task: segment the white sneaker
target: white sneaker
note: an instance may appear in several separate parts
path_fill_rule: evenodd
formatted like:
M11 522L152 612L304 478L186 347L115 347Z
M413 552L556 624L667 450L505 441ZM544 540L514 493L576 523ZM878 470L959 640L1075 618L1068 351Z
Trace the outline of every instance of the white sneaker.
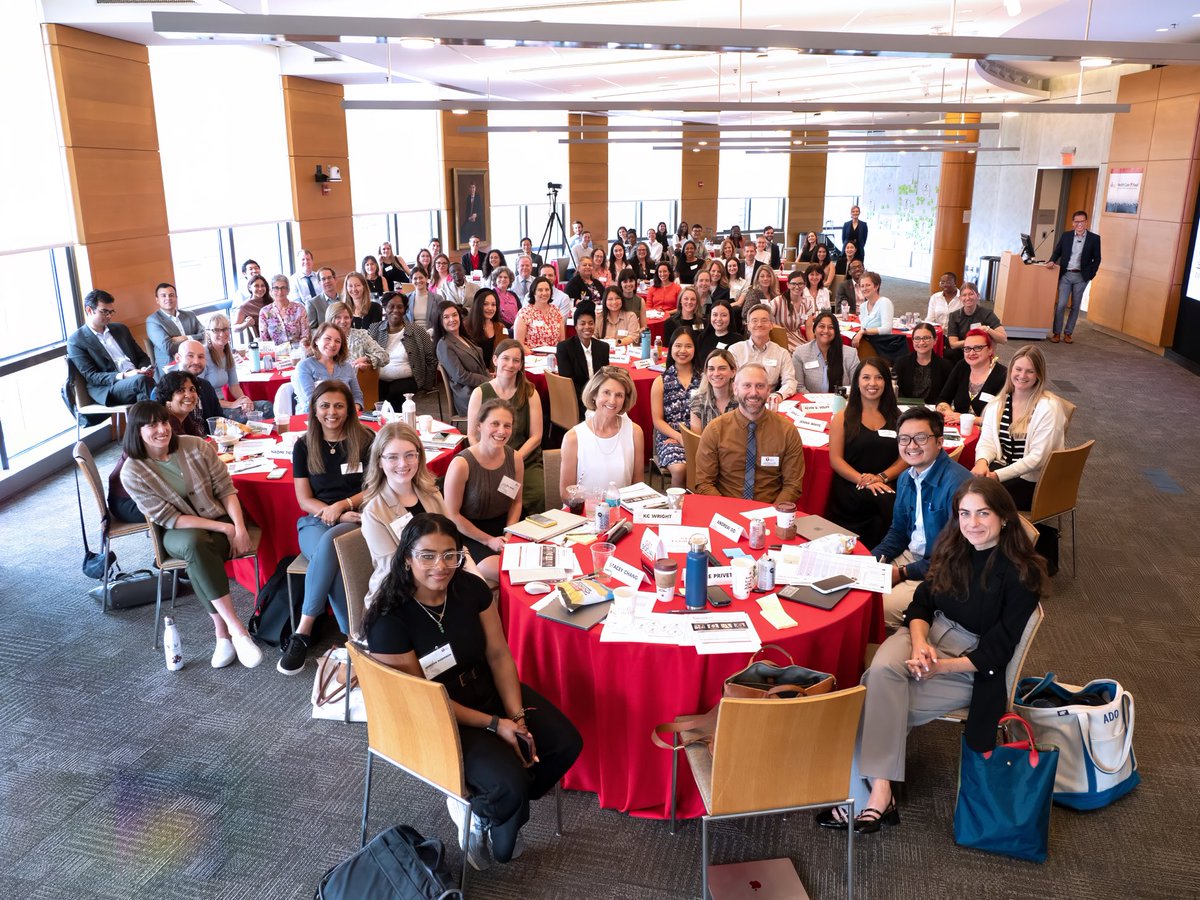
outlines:
M216 645L211 660L211 667L217 669L226 667L233 663L237 657L235 649L232 642L229 638L217 638Z
M248 634L232 636L232 642L237 658L242 665L248 668L253 668L259 665L263 659L262 651Z
M447 797L447 805L450 815L456 826L459 848L466 847L468 863L477 871L484 871L492 866L494 861L489 848L487 831L480 816L473 816L469 840L465 840L466 807L453 798Z

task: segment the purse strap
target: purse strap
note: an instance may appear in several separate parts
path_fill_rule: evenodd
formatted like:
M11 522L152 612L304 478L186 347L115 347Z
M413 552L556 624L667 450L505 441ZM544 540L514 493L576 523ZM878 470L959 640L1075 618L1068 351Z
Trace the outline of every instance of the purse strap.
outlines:
M749 661L748 666L753 664L759 660L759 656L765 651L771 649L778 651L787 661L787 665L795 665L795 661L789 652L784 648L777 644L764 644L759 650L753 653Z
M1049 672L1028 690L1021 695L1020 702L1024 705L1029 705L1030 698L1037 696L1042 691L1054 683L1057 675L1052 671Z
M680 717L669 723L664 723L655 727L651 735L652 742L657 746L672 751L677 751L696 744L711 745L714 737L718 706L713 708L706 713L700 715ZM667 743L662 736L682 734L686 732L697 732L695 736L683 741L674 741Z
M317 674L318 688L316 704L320 706L336 702L344 697L347 687L344 674L346 663L337 660L333 655L334 651L330 650L320 660ZM326 693L331 684L334 685L333 691ZM340 673L343 680L337 680Z
M1122 689L1120 700L1125 727L1125 738L1119 762L1114 767L1110 768L1097 761L1092 751L1090 729L1090 719L1091 713L1081 712L1076 714L1083 739L1082 743L1089 759L1096 768L1105 774L1114 775L1120 772L1128 760L1132 744L1134 720L1134 703L1132 694Z
M1003 728L1009 723L1018 723L1025 729L1026 741L1017 744L1026 743L1029 749L1030 763L1033 768L1037 768L1040 757L1039 750L1035 742L1030 725L1024 718L1017 714L1012 712L1002 715L996 727ZM983 754L985 759L990 758L991 750Z

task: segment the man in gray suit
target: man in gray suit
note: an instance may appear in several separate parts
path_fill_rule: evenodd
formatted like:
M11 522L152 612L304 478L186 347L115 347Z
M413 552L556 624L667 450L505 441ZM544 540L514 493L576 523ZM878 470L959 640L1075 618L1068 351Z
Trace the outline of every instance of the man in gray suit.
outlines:
M335 270L326 266L318 270L322 292L306 301L306 307L310 330L315 333L316 328L326 320L326 313L329 305L342 299L337 291L337 280Z
M123 405L149 399L154 384L151 360L139 346L126 326L110 321L115 313L113 296L104 290L92 290L84 299L86 324L68 337L68 360L87 382L88 391L95 402L110 406Z
M156 286L155 297L159 309L146 319L146 333L153 346L155 365L158 375L162 375L173 360L180 344L187 339L203 341L204 327L196 315L186 310L179 309L177 293L173 284L163 282Z

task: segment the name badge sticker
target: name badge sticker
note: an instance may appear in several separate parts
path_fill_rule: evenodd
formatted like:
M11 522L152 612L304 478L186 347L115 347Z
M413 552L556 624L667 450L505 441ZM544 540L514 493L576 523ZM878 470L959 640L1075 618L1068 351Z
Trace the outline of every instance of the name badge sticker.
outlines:
M779 456L761 456L761 466L766 467L779 467Z
M773 368L778 366L778 360L769 358L763 361L766 367Z
M718 513L719 514L715 514L710 524L711 528L719 532L734 542L740 541L744 530L743 527L729 519Z
M983 392L979 394L979 400L985 403L995 400L995 395L987 392Z
M520 483L508 476L504 476L501 481L498 487L498 491L511 499L515 499L518 495L521 489Z
M804 369L814 369L818 368L819 364L818 360L813 360L804 363Z
M362 474L363 470L361 460L352 463L348 462L341 465L341 474L345 475L356 474Z
M881 437L895 439L897 436L897 432L892 429L881 429L876 433Z
M410 512L398 517L390 523L389 527L397 541L400 541L403 530L413 517Z
M442 673L454 667L457 663L451 647L448 643L440 646L431 651L424 656L419 658L419 663L427 680L432 680Z

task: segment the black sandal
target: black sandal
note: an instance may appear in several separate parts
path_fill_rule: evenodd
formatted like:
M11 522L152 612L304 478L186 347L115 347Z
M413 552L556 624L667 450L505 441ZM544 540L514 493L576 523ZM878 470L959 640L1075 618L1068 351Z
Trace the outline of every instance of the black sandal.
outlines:
M855 818L855 834L870 834L880 831L883 825L900 825L900 819L894 798L882 812L872 807L868 807Z
M838 806L825 809L816 814L815 819L816 824L821 827L837 830L848 830L848 823L845 811L843 807Z

